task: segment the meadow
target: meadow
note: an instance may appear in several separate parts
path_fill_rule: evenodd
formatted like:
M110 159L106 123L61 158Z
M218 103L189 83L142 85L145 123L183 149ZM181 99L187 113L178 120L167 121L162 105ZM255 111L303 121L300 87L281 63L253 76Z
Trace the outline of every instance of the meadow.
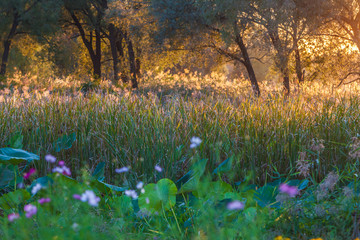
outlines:
M314 82L295 87L291 96L285 97L281 94L281 87L272 81L261 83L262 95L259 99L251 96L248 84L242 79L230 80L219 74L203 75L187 72L175 75L163 72L146 74L136 91L123 87L112 87L109 82L103 81L96 86L71 79L35 80L28 77L9 79L10 87L0 91L0 164L1 218L0 235L2 239L237 239L353 239L360 237L358 201L359 195L358 182L360 149L359 120L360 87L356 84L337 87Z

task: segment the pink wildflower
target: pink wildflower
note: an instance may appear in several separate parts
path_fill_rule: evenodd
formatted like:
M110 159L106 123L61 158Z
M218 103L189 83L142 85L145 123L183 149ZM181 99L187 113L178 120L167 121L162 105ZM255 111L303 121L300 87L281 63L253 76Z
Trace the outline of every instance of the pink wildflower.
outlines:
M295 197L299 192L297 187L296 186L292 186L285 184L287 183L282 183L284 184L281 184L279 188L280 192L288 194L291 197Z
M77 200L81 200L81 195L77 194L75 194L74 193L73 198Z
M60 165L61 167L65 166L65 162L63 161L59 161L58 165L59 163L59 167Z
M14 220L19 218L19 214L15 213L12 213L8 215L8 220L11 222L15 221Z
M27 218L30 218L37 213L37 207L31 204L26 205L24 207L24 211L27 213L25 214Z
M94 192L90 190L86 190L82 195L76 194L73 195L73 198L77 200L81 200L83 202L89 202L87 203L91 206L97 207L99 202L101 201L100 197L97 197Z
M52 200L49 198L42 198L37 201L41 204L48 203Z
M24 174L24 179L29 179L34 173L35 175L36 170L33 168L32 168L29 170L30 171Z
M53 172L57 172L67 176L71 176L71 172L69 168L65 166L60 166L62 167L56 167L51 171Z

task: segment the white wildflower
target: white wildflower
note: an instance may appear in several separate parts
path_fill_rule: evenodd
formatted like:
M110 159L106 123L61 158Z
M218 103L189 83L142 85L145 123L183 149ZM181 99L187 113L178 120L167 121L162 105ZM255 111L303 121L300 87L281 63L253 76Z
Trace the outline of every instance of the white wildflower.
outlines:
M88 191L84 191L86 192L82 194L80 200L83 202L88 202L89 205L96 207L98 206L98 202L100 201L100 198L96 196L94 192L90 190L86 190Z
M197 148L199 145L200 147L200 145L202 141L199 137L192 137L190 141L191 142L190 146L191 150L193 148Z
M119 169L115 169L116 174L117 173L122 173L130 171L129 170L129 168L127 167L123 167Z
M142 189L144 184L143 183L142 181L141 181L137 183L136 188L138 189Z
M42 188L41 184L37 183L32 189L31 192L34 196L39 190L43 189Z

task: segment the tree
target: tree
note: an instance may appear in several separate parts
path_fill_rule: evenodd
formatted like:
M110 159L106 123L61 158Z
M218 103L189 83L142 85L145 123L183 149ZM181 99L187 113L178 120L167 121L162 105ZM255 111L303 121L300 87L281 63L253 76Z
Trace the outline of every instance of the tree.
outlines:
M0 27L0 32L3 37L3 46L2 59L0 71L0 76L5 76L12 42L17 35L26 34L38 36L53 32L56 27L61 5L61 1L51 0L2 0L0 3L0 22L2 23Z
M157 35L161 42L165 39L171 39L173 44L184 45L183 41L190 39L194 42L201 42L198 46L202 48L206 47L215 49L220 54L232 60L240 63L246 68L253 91L256 96L260 96L260 90L252 64L251 58L248 51L250 43L246 43L246 38L253 26L251 21L244 17L244 13L248 8L249 1L245 0L237 1L235 5L233 1L215 0L209 0L205 1L195 0L191 1L187 0L176 1L166 0L151 0L151 11L157 20L159 26L159 30Z
M294 13L297 10L294 1L274 0L255 0L251 5L250 11L247 12L248 18L263 27L265 31L265 38L272 45L275 52L275 63L282 76L285 93L287 96L290 92L290 77L289 64L290 56L298 42L300 32L298 32L299 28L299 22Z
M356 44L356 46L360 52L360 1L356 0L330 0L325 2L321 1L325 10L323 13L323 16L327 17L334 25L327 30L331 30L331 35L346 38Z
M142 35L146 32L144 25L139 22L145 22L148 16L146 9L146 3L142 1L120 1L114 0L109 2L109 6L106 19L108 25L104 32L109 40L113 59L114 79L115 84L118 80L119 71L118 66L120 62L119 59L123 60L121 65L125 66L124 62L125 60L125 55L126 53L129 67L131 83L133 88L137 88L138 84L137 77L138 79L140 68L140 61L139 56L135 56L141 51L135 51L139 49L139 43L136 47L134 44L135 34ZM124 69L122 69L122 81L127 83L127 78Z
M342 41L341 46L346 46L347 50L343 50L343 55L354 54L351 47L352 44L356 46L359 54L360 50L360 1L356 0L314 0L310 2L310 4L314 12L319 16L321 16L323 22L322 27L319 32L319 36L323 36L326 38L332 37L333 38L338 38L338 40ZM348 68L351 69L351 72L347 73L345 78L340 77L341 81L339 86L348 78L353 76L360 75L359 67L360 66L352 66Z
M81 0L75 1L65 0L65 7L69 14L72 20L72 24L75 25L86 48L90 56L93 66L93 75L95 79L101 79L102 51L102 28L103 20L107 6L107 0Z

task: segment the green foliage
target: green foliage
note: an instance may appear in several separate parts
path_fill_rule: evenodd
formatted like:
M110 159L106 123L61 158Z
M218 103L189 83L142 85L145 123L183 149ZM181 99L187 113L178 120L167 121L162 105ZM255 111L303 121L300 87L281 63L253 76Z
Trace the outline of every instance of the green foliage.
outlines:
M56 152L61 152L59 151L70 149L75 141L76 141L76 133L73 133L69 135L63 135L63 136L58 138L56 142L54 144L54 148Z
M8 147L18 149L22 149L23 147L23 135L19 132L17 132L17 133L13 135L10 139L8 143Z
M220 174L228 172L232 170L233 164L234 156L231 157L222 162L213 172L213 174Z
M39 156L37 156L37 155L20 149L6 148L1 148L0 151L0 163L5 164L17 165L24 162L25 160L27 163L31 163L32 161L39 160Z
M174 91L163 86L163 92L158 95L149 93L149 97L138 95L134 93L128 96L115 94L103 95L93 93L82 99L54 94L43 100L29 99L20 106L14 101L0 104L0 128L4 135L0 140L0 145L6 146L11 138L18 132L22 132L24 149L43 155L55 153L56 149L69 148L56 154L58 159L67 159L75 171L75 175L79 175L79 170L86 165L93 169L101 160L106 162L104 181L114 184L114 169L125 166L130 167L133 172L142 173L145 180L156 181L156 177L153 173L154 166L158 164L164 168L164 177L175 180L178 190L191 178L195 187L205 165L211 174L223 162L221 169L229 169L231 157L233 171L216 173L222 178L232 174L236 182L243 180L249 170L254 172L254 183L258 184L272 181L273 173L288 174L290 166L294 168L299 157L299 152L306 152L306 162L315 164L309 169L318 175L317 182L333 169L332 163L343 170L347 164L355 164L356 160L349 157L351 140L359 131L358 111L359 99L354 96L350 99L334 98L330 94L325 96L318 95L300 96L285 102L281 99L245 100L238 104L235 93L241 88L234 88L234 92L229 92L230 101L221 96L214 98L206 95L205 91L201 92L205 105L199 104L200 100L194 97L179 97L175 99L167 96ZM213 144L204 144L201 148L200 159L205 159L199 172L192 170L193 164L198 159L190 160L192 152L188 148L190 136L206 136L208 142ZM325 139L325 150L318 156L308 151L312 143L312 139ZM48 166L42 161L36 161L36 170L43 176ZM189 89L186 93L191 95L195 91ZM316 162L318 158L321 165L319 169Z
M179 193L182 193L191 192L197 189L199 181L206 169L206 164L207 166L208 159L202 159L195 163L192 167L192 169L176 182L177 186L180 188Z
M5 194L0 197L0 209L7 210L13 209L17 209L19 205L24 204L31 197L29 192L23 189L18 189L18 190Z
M356 177L346 176L339 177L336 173L329 174L327 178L319 184L311 184L311 177L302 180L294 179L287 181L288 186L295 186L301 191L299 195L292 198L279 191L279 185L287 179L282 178L253 189L247 186L251 178L250 174L242 183L236 183L237 188L233 188L228 182L211 180L222 174L229 173L233 156L217 165L217 174L211 174L206 170L208 159L200 160L196 152L191 170L178 183L183 187L193 178L199 179L193 190L185 194L180 192L172 180L164 178L155 183L146 184L138 200L120 193L126 189L101 182L104 177L105 162L100 162L90 176L90 180L85 173L82 179L76 180L58 173L53 173L35 180L25 189L19 189L0 196L0 209L5 212L5 217L1 219L0 235L5 239L20 239L30 234L37 238L71 236L72 240L84 237L88 239L109 238L122 238L126 235L136 239L144 236L166 238L192 238L200 236L217 239L273 239L278 235L291 236L295 239L300 232L303 236L330 239L337 237L349 238L345 230L353 226L351 214L357 207L358 196L349 194L343 195L335 187L344 180L349 191L355 192L359 185ZM330 230L328 223L335 224L336 220L335 213L328 213L326 225L319 217L325 209L330 209L337 205L337 214L341 214L343 221L330 231L321 231L324 233L313 235L317 228ZM82 201L72 198L72 194L79 194L92 188L99 199L99 205L91 207L89 200ZM22 210L25 204L34 204L37 208L37 215L25 217ZM6 219L7 215L14 212L21 215L11 223ZM30 194L37 183L42 189L35 194ZM243 204L234 209L229 205L238 201ZM50 202L46 203L37 202L41 198L50 198ZM37 221L35 225L31 224L33 220ZM307 212L315 212L308 216ZM86 235L90 229L92 234Z
M176 186L171 180L167 179L162 179L155 184L152 183L145 186L145 193L140 195L139 200L139 207L147 209L151 211L155 211L168 210L174 206L176 202L176 198L177 190Z
M226 183L222 181L216 181L214 182L201 182L200 184L197 188L193 193L195 197L207 199L212 198L219 200L223 200L225 198L226 194L232 192L233 190L230 184Z

